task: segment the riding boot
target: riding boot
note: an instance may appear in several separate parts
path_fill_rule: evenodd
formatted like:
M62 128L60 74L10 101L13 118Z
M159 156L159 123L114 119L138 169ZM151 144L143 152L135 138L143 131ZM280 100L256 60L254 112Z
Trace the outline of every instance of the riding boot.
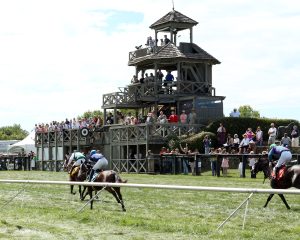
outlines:
M274 178L277 179L279 171L279 168L278 167L274 167Z
M91 182L94 174L95 172L94 168L93 170L92 168L89 178L89 182Z

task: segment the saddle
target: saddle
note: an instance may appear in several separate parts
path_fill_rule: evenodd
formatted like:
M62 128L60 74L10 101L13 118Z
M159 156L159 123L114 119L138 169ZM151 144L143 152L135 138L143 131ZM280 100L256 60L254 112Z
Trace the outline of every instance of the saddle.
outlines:
M73 177L74 177L78 174L80 167L79 166L75 166L77 167L73 168L72 172L70 172L70 176Z
M282 165L278 171L278 173L276 177L274 170L273 172L272 170L272 178L277 180L278 181L282 179L287 170L287 168L284 164L283 167Z

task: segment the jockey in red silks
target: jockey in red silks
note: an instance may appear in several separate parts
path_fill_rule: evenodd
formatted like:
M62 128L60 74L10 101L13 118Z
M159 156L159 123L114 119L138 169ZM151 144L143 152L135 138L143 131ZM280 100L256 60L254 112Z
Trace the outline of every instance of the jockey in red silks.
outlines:
M276 178L278 173L281 166L286 164L286 162L291 160L292 159L292 155L289 149L285 147L281 146L277 146L276 144L271 144L270 147L268 155L268 158L270 162L270 166L273 160L278 160L273 170L275 174L275 178Z
M108 160L101 154L99 150L98 151L94 150L92 150L90 154L90 160L94 162L96 162L92 169L90 173L89 180L89 182L91 182L93 177L94 173L98 171L101 171L105 170L108 166Z
M75 161L73 165L72 166L72 167L69 172L69 174L71 174L73 170L76 166L80 166L81 164L85 162L86 158L85 160L85 155L82 153L78 151L74 152L73 152L69 159L68 164L69 165L71 164L73 160Z

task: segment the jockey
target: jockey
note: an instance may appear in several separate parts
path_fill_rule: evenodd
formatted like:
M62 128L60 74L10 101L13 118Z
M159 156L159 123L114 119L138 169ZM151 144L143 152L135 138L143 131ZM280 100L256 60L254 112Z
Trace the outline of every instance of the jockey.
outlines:
M273 170L275 174L275 177L277 177L277 175L281 166L284 165L285 165L286 162L291 160L292 159L292 155L289 149L285 147L281 146L277 146L276 144L271 144L269 149L268 158L270 162L270 167L273 160L278 160Z
M73 152L69 159L68 165L70 165L73 160L75 161L74 164L73 163L71 170L70 168L69 174L72 173L73 169L77 166L79 166L83 163L84 163L86 159L85 160L85 155L82 153L78 151L74 152Z
M106 158L101 154L99 150L98 151L92 150L90 154L90 159L91 161L96 162L91 171L89 178L89 182L91 182L92 179L95 172L98 171L102 171L107 168L108 164L108 162Z

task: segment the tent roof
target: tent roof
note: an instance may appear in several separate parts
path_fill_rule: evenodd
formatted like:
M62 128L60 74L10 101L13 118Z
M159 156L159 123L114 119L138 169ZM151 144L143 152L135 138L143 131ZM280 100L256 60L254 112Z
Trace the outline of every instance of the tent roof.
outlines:
M10 152L18 152L22 151L23 148L24 150L24 151L28 153L28 152L32 151L36 153L35 140L35 133L33 130L27 137L20 141L10 146L8 150Z

